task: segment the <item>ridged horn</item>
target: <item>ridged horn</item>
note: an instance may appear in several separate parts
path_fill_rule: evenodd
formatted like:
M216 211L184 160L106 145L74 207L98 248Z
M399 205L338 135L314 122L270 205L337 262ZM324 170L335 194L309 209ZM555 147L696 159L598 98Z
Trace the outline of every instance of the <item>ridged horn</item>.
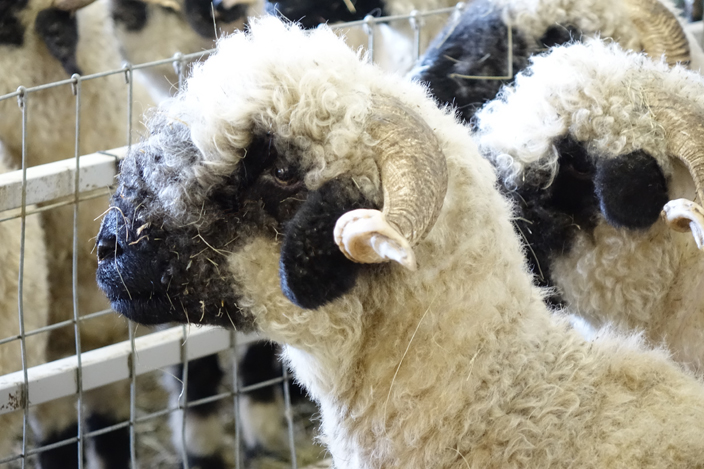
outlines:
M393 260L412 270L417 267L412 247L426 235L437 220L447 189L447 170L445 158L433 131L418 114L396 99L375 96L366 131L376 141L375 150L380 171L384 202L382 211L372 210L354 210L346 213L337 220L334 233L336 242L347 258L360 263L378 263Z
M688 65L690 61L690 49L686 35L676 16L658 0L625 0L626 7L633 22L640 35L644 51L650 56L657 60L664 54L669 65L680 63Z
M652 113L665 130L666 134L666 150L669 156L677 159L683 163L688 170L694 182L699 203L704 205L704 113L698 111L692 107L692 103L683 99L656 91L652 91L649 95L648 103ZM704 231L701 206L694 204L686 204L687 210L683 210L676 204L677 209L666 210L665 220L675 229L680 230L688 225L695 236Z

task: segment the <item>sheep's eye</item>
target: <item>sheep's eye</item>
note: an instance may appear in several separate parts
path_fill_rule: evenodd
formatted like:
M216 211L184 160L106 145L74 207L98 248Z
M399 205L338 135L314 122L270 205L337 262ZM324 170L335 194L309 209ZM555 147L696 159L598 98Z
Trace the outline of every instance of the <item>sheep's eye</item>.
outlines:
M278 184L285 186L289 186L295 184L297 181L297 172L292 168L287 166L283 167L278 167L278 166L273 169L273 174L275 179Z

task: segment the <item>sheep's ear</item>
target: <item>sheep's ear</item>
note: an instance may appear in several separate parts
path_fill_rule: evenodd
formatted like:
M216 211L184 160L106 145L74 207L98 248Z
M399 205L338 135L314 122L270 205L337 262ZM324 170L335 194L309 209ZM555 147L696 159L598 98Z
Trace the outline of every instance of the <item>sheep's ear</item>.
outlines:
M353 288L361 265L348 260L334 241L333 231L338 218L347 211L360 208L376 208L362 194L350 178L339 178L327 182L317 190L309 193L306 200L286 226L281 252L280 267L281 287L287 298L295 304L303 308L314 309L334 300Z
M81 73L76 62L76 51L78 40L78 27L75 15L69 11L57 8L48 8L38 13L35 22L35 29L39 37L44 41L50 54L59 61L68 75L72 75L76 73Z
M599 201L601 211L608 222L614 226L635 229L644 229L649 227L657 221L664 206L669 201L666 179L656 159L640 149L631 153L612 158L598 160L595 178L595 191Z

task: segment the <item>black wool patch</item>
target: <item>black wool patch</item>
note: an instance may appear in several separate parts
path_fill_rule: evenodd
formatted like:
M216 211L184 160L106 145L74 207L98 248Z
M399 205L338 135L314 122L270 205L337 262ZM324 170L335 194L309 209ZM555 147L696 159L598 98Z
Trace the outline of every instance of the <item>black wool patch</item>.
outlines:
M27 6L28 0L0 0L0 45L18 46L22 46L24 42L24 38L25 28L16 14Z
M228 466L221 455L217 454L207 456L188 454L188 466L192 469L227 469Z
M315 309L339 297L347 292L354 286L360 265L347 259L334 242L333 233L336 221L345 212L359 208L375 208L358 190L351 179L336 179L327 182L316 191L309 193L306 201L286 227L281 253L280 265L281 285L284 294L295 304L303 308Z
M122 469L130 467L130 436L128 427L123 427L100 435L92 438L94 443L96 452L102 463L101 467L107 469ZM92 432L98 430L120 423L121 421L111 416L103 414L91 414L87 419L88 431Z
M642 150L638 150L631 153L613 158L599 159L595 180L595 188L599 201L602 213L608 222L613 226L634 229L647 229L658 220L661 211L669 199L666 180L661 168L654 158Z
M218 356L215 354L192 360L188 362L187 391L187 402L191 402L216 395L218 394L219 386L222 381L224 374L219 364ZM219 407L218 401L216 401L189 407L187 412L204 417L216 414ZM182 364L177 364L175 374L183 380L184 369Z
M146 26L148 19L148 11L147 4L142 1L136 0L112 0L110 4L111 15L115 23L124 25L127 31L135 32L140 31Z
M282 367L280 362L277 357L279 349L276 345L265 341L259 341L248 346L247 350L238 366L238 370L242 386L246 387L282 376ZM247 394L254 402L267 403L275 402L274 385L257 389Z
M76 61L76 51L78 40L78 26L75 14L55 8L50 8L40 11L35 21L35 29L37 33L46 45L51 55L59 61L68 75L79 74L81 73Z
M477 110L490 100L494 98L502 86L513 81L513 77L502 79L482 79L469 77L509 77L508 28L501 18L500 12L488 0L477 0L470 3L456 23L450 24L436 37L419 64L421 71L413 78L421 82L427 83L432 94L439 103L453 105L457 108L462 119L468 123ZM515 74L528 65L528 57L537 49L512 27L512 69Z
M351 11L343 0L281 0L277 1L267 1L264 6L267 13L277 15L290 21L296 22L306 29L312 29L321 24L353 21L360 20L368 15L377 16L386 16L387 12L383 0L359 0L354 2L354 11Z
M55 469L78 468L78 448L77 441L39 453L39 466L43 469ZM45 439L39 442L38 446L43 447L79 436L78 435L78 428L77 424L73 424L61 431L52 433Z
M545 171L528 168L520 186L516 189L500 187L503 193L513 200L517 211L514 226L527 245L525 252L530 267L538 283L542 286L555 286L551 277L551 262L553 257L568 253L576 233L591 230L595 227L598 210L598 201L594 192L593 180L596 169L592 159L581 144L568 137L557 142L555 146L560 156L558 172L550 185L550 175ZM561 305L562 300L556 296L548 300L555 305Z
M566 44L573 41L581 39L581 32L577 27L570 25L562 26L564 25L553 25L548 28L538 42L542 47L549 48Z
M211 0L185 0L184 13L187 21L193 30L205 39L216 39L216 32L213 17L213 9L215 12L217 22L230 23L247 17L248 7L246 3L237 4L227 9L222 2L214 2Z

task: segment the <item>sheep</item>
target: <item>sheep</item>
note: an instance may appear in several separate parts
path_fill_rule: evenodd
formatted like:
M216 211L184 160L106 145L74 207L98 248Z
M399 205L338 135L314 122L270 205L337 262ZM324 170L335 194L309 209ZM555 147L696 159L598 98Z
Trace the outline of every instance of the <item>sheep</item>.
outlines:
M665 63L654 63L642 55L628 54L615 46L595 41L588 44L557 48L545 56L535 57L529 70L518 76L515 87L507 89L477 114L477 141L483 154L496 164L504 191L515 200L518 211L516 226L529 243L528 259L536 276L543 284L555 287L552 302L566 304L594 329L608 322L623 330L644 330L648 341L665 344L675 359L700 372L704 369L704 301L701 276L704 260L698 250L697 238L673 232L660 216L663 207L672 208L670 200L682 198L702 200L702 176L694 166L692 174L679 162L666 137L670 132L662 101L649 90L655 89L672 94L664 108L679 112L684 120L689 113L704 113L704 78L679 66L669 71ZM701 133L701 121L681 123L678 132Z
M485 102L494 98L503 84L512 83L513 75L526 67L530 56L553 46L596 36L613 39L626 49L643 50L658 59L665 53L670 63L691 61L692 68L698 70L704 63L704 53L693 35L684 28L669 0L587 0L479 0L469 3L463 13L452 18L409 74L410 78L426 83L439 103L455 105L464 121L470 122L473 115Z
M409 15L413 10L428 11L457 5L457 0L420 0L416 1L402 0L283 0L274 1L265 0L265 10L269 13L297 22L307 29L314 28L321 24L359 21L369 15L377 16ZM403 74L409 71L413 65L414 46L413 41L414 32L409 22L393 22L388 24L380 23L375 28L375 43L372 59L386 71ZM443 26L444 16L432 16L417 20L423 24L422 32L419 46L422 52L430 41ZM338 29L338 34L344 36L349 46L356 50L360 48L366 49L368 45L368 35L361 27Z
M49 310L46 249L44 244L43 231L37 214L25 217L25 239L23 269L23 307L24 331L31 331L46 324ZM0 320L7 335L20 335L18 307L18 283L20 267L21 237L21 219L17 218L0 223L0 263L3 267L3 273L0 277L0 299L2 303L0 310ZM0 415L0 428L3 428L3 436L0 440L0 459L10 456L11 448L16 429L21 429L23 416L21 411ZM0 374L10 373L22 369L22 356L20 340L0 345ZM31 366L41 363L45 355L46 345L46 333L25 338L25 351L26 363ZM7 153L0 142L0 173L7 172L11 166ZM3 212L4 218L15 214Z
M168 2L161 0L109 0L109 7L115 30L124 58L136 65L173 56L177 52L187 54L214 48L216 35L226 35L245 26L247 17L262 14L263 2L259 0L242 0L215 2L211 9L211 0L181 0ZM247 457L259 453L289 455L288 429L282 411L281 393L268 387L245 394L238 402ZM281 376L281 367L269 348L262 344L256 344L246 353L246 361L238 365L243 381L251 385L259 381L251 381L262 377L269 379ZM170 64L137 71L146 74L145 80L155 101L161 101L178 90L179 78L174 67ZM181 385L179 381L165 378L165 383L172 393L172 400L177 399ZM207 435L217 434L218 430L214 428L203 437L202 447L218 440ZM172 426L177 429L181 427L179 413L175 413ZM173 433L174 445L180 449L180 431ZM302 391L293 383L292 387L293 395L302 397ZM196 62L192 61L183 64L183 77L187 72L186 68ZM174 376L181 376L182 370L174 370ZM203 433L197 429L192 432L196 436ZM216 13L217 23L213 21L212 12ZM222 375L212 371L210 376ZM217 388L217 383L213 381L211 385ZM218 363L210 363L216 368Z
M113 21L115 33L120 43L123 56L131 63L138 64L159 60L173 56L177 53L188 54L212 49L217 35L225 35L244 27L247 17L262 14L262 0L223 0L212 2L208 0L109 0L109 7ZM155 101L160 101L178 89L179 78L176 69L170 64L141 70L149 87ZM181 65L187 66L188 62Z
M149 122L150 135L122 161L117 190L97 237L98 282L116 312L144 324L176 321L258 331L284 345L284 356L298 379L321 407L321 432L337 469L383 467L684 467L700 465L703 450L704 390L702 383L669 359L663 350L646 348L639 337L604 332L590 343L570 327L566 318L550 312L525 263L521 242L513 231L511 203L499 193L493 166L480 156L467 128L458 122L450 109L438 109L423 87L386 73L362 60L325 26L309 32L269 17L252 23L249 31L219 41L217 52L195 69L184 90L161 106Z
M4 28L0 43L0 94L12 92L20 85L29 87L66 79L74 73L88 74L121 68L122 64L109 13L104 3L87 1L30 0L25 2L0 3L0 15L10 27ZM75 102L69 86L64 86L27 94L27 154L28 166L74 157ZM79 154L84 154L125 145L127 141L127 88L122 74L81 83L81 121ZM73 317L72 280L72 234L73 206L66 206L42 213L48 237L51 309L48 322L56 323ZM80 315L108 309L109 304L93 282L96 264L91 241L97 228L95 219L104 211L105 200L98 199L79 203L78 308ZM87 430L94 430L127 420L129 416L129 383L124 382L84 395ZM74 437L77 433L77 418L74 398L69 398L36 407L31 424L41 446ZM81 323L81 349L85 351L127 339L125 323L112 314ZM129 464L129 430L124 428L93 439L89 455L96 453L107 467L126 468ZM15 165L20 162L22 139L21 115L15 99L0 101L0 139ZM75 353L73 327L64 327L50 332L45 359L51 361ZM39 462L43 469L64 465L74 467L78 466L76 445L72 444L40 453ZM187 425L197 436L214 432L209 427L221 428L215 405L211 405L207 413L205 407L193 409L193 421ZM133 128L137 130L141 110L152 103L145 89L133 83ZM202 437L188 440L187 451L196 463L199 456L211 456L207 449L217 444L214 440L201 445ZM212 386L206 391L196 382L188 387L208 395L216 393ZM211 455L219 460L225 456Z

